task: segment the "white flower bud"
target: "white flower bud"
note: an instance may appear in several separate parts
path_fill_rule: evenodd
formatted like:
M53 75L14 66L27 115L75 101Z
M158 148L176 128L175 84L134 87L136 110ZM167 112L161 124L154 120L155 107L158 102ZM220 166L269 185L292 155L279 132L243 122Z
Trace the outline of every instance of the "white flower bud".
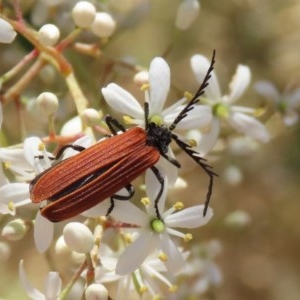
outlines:
M233 229L240 229L238 230L245 228L251 221L250 216L245 212L241 210L236 210L227 215L225 219L225 224L229 227Z
M93 283L86 288L85 293L85 299L88 300L104 300L108 299L108 292L104 285L97 283Z
M111 36L115 29L116 25L115 21L114 20L111 16L110 14L103 12L98 12L96 15L96 16L93 23L92 22L91 28L92 32L99 37L104 38Z
M71 252L70 248L66 245L65 241L63 236L60 236L57 240L55 246L55 252L59 255L61 255L70 254Z
M88 126L93 126L98 125L101 120L102 114L99 113L99 112L92 108L88 108L84 110L81 115L83 122Z
M197 18L199 14L200 9L200 5L198 1L196 0L184 0L179 6L177 12L176 20L175 23L176 27L180 30L187 30Z
M47 115L51 115L55 113L57 111L58 107L58 99L56 95L50 92L43 92L37 97L36 101L39 108L41 112L45 113Z
M75 24L80 27L85 28L90 27L94 20L96 15L96 10L94 5L89 2L85 1L84 1L77 2L72 11L72 16Z
M88 227L78 222L71 222L66 225L63 230L63 235L66 245L72 250L79 253L87 253L91 251L94 245L94 240L92 232L88 229Z
M149 82L149 75L148 71L141 71L137 73L136 73L133 80L136 85L140 87L144 85L144 84L148 84Z
M58 27L52 24L45 24L39 29L38 34L38 35L40 42L46 46L52 46L56 44L59 39L60 35L60 31L59 31Z
M0 19L0 43L12 43L16 35L16 33L11 25L6 21L1 18Z
M2 236L6 239L10 241L16 241L21 239L24 237L28 230L28 227L25 222L21 219L16 219L6 224L2 231Z
M8 243L0 241L0 261L3 262L7 261L10 257L11 253L11 249Z
M224 178L226 179L227 183L233 186L238 185L243 179L243 175L241 171L238 167L231 165L232 166L228 166L224 171Z

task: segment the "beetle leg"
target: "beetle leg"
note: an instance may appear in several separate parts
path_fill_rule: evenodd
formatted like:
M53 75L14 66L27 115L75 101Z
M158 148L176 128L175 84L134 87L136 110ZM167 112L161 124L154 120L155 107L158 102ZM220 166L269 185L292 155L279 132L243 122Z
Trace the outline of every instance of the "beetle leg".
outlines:
M105 120L107 125L109 129L113 134L113 135L117 135L118 134L116 129L118 129L122 131L123 132L127 131L126 130L124 126L120 123L119 122L119 121L113 118L109 115L107 115Z
M130 200L133 196L135 192L134 187L130 184L129 184L124 187L127 191L128 192L128 196L116 195L118 194L113 195L110 199L110 202L111 204L106 214L107 217L112 211L114 207L114 200Z
M161 155L162 156L172 164L178 168L182 167L181 166L179 162L175 159L170 157L164 153L160 153Z
M64 145L59 151L55 157L47 157L51 160L57 160L62 156L64 152L67 148L71 148L76 151L80 152L86 149L87 148L78 145L74 145L68 144L69 145ZM44 155L39 155L35 156L35 158L42 159L44 158Z
M66 145L63 145L65 146L61 147L57 154L55 158L56 160L60 159L66 149L71 148L76 151L80 152L86 149L85 147L79 145L75 145L70 144Z
M158 203L160 199L163 192L164 186L164 179L162 175L157 168L153 166L151 169L159 182L161 186L159 191L154 202L154 206L156 211L157 218L161 220L162 220L158 207Z

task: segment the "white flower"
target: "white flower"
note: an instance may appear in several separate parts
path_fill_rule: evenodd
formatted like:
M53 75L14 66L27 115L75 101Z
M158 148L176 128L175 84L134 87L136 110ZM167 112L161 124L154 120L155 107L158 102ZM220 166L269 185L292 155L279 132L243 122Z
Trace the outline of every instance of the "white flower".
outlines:
M149 71L149 90L145 90L145 99L149 104L149 122L154 122L158 124L163 124L167 126L171 125L181 110L182 110L187 99L183 98L168 108L163 109L170 89L170 70L168 65L163 58L157 57L152 60ZM136 99L128 92L116 84L112 83L102 90L104 97L108 104L117 111L130 116L130 123L145 127L145 114L144 109ZM181 122L177 124L177 129L189 129L206 127L210 123L212 118L209 107L202 105L196 105ZM164 163L163 171L167 173L170 185L173 185L177 177L177 168L176 168L164 159L161 159L159 164ZM173 155L170 148L168 155L172 157Z
M16 35L16 33L13 28L8 22L1 18L0 19L0 43L12 43Z
M211 73L211 77L205 91L206 98L204 99L210 108L210 112L213 117L209 128L202 136L197 150L203 155L209 152L215 144L219 136L220 130L221 120L224 120L231 128L261 142L266 142L270 139L270 135L264 125L258 120L250 115L254 113L254 109L245 107L231 105L242 95L249 84L251 76L250 69L246 66L242 65L238 65L236 72L229 86L230 90L229 95L222 96L217 78L214 72ZM198 54L191 57L191 66L198 83L202 82L205 75L210 64L208 60L203 56Z
M179 6L177 12L175 24L178 29L181 30L187 30L194 23L197 18L199 14L200 8L200 3L196 0L183 0Z
M270 82L266 81L261 81L256 83L254 87L257 92L271 102L271 103L275 108L277 110L282 114L283 120L286 126L291 126L297 123L299 119L299 113L298 109L300 108L300 88L298 88L293 91L289 93L284 93L281 95L274 85Z
M42 293L31 285L31 284L27 278L23 265L23 260L21 260L19 264L19 274L21 282L26 292L28 297L33 300L54 300L59 299L59 295L61 290L62 282L57 272L49 272L47 278L46 276L45 285L45 289L44 293Z
M192 237L191 235L183 233L175 229L176 227L183 228L196 228L206 224L211 218L213 214L209 207L205 218L203 215L204 205L200 205L187 208L174 213L177 209L177 205L164 212L164 207L167 189L164 190L158 204L158 209L162 219L157 219L157 213L153 205L146 206L148 212L144 212L129 202L125 203L120 201L112 212L112 216L116 218L118 221L135 225L141 228L137 232L137 237L124 251L118 261L116 268L116 273L121 275L130 273L139 268L145 259L154 252L159 251L159 257L164 262L167 269L170 273L174 274L184 267L184 259L176 244L172 240L172 236L180 237L186 240ZM160 187L160 185L155 176L151 173L146 173L146 183L147 195L153 202ZM164 179L167 184L167 178L165 175Z
M152 254L143 262L139 268L132 273L125 275L119 275L115 273L115 271L120 251L116 252L112 251L109 247L102 243L99 250L99 255L101 258L102 266L96 268L95 275L95 281L101 283L112 283L116 284L115 293L110 295L113 299L119 300L126 299L135 299L138 295L142 295L146 297L150 294L152 298L158 297L158 296L163 294L161 287L162 284L171 291L177 289L168 278L166 273L167 271L162 261Z

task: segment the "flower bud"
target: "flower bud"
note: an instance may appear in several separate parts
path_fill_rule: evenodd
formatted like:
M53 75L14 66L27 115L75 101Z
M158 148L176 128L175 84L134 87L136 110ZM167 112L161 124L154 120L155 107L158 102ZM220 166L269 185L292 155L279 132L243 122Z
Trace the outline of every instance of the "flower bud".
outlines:
M243 179L243 175L241 171L238 167L231 165L232 166L228 166L224 171L224 177L227 183L230 185L234 186L240 184Z
M245 212L241 210L236 210L227 215L225 219L225 224L229 227L233 229L237 229L239 230L245 228L251 221L250 216Z
M45 113L47 115L52 115L57 111L58 107L58 99L56 95L50 92L43 92L36 98L37 104L41 112Z
M91 26L91 31L96 35L99 37L104 38L111 36L115 29L116 25L116 24L113 18L108 13L102 12L98 12L95 17L94 21Z
M108 292L104 285L97 283L93 283L86 288L85 293L85 299L88 300L104 300L108 299Z
M136 85L140 87L141 87L145 84L148 84L149 82L149 73L146 71L141 71L137 73L136 73L133 80Z
M3 262L7 261L9 259L11 254L11 250L9 244L5 242L0 241L0 261Z
M59 255L61 255L70 254L71 252L70 248L66 245L65 241L63 236L60 236L57 240L55 246L55 252Z
M84 110L81 115L83 122L88 126L93 126L98 125L101 120L102 114L99 113L99 112L92 108L88 108Z
M90 27L92 24L95 18L96 14L96 10L94 5L89 2L85 1L81 1L77 3L76 4L72 11L72 16L75 24L80 27L85 28Z
M60 35L60 31L59 31L58 27L52 24L45 24L39 29L38 33L39 41L46 46L52 46L56 44L59 39Z
M66 245L72 250L79 253L87 253L91 251L94 245L94 240L92 232L88 229L88 227L78 222L71 222L66 225L63 230L63 235Z
M6 44L12 43L16 35L16 33L13 28L8 22L1 18L0 19L0 43L8 43Z
M180 30L187 30L197 18L199 14L200 6L199 2L196 0L183 0L183 1L179 6L177 12L176 20L175 23L176 27Z
M12 221L11 221L7 224L5 226L2 231L2 236L6 239L10 241L16 241L21 239L24 237L28 230L29 229L25 222L21 219L16 219Z

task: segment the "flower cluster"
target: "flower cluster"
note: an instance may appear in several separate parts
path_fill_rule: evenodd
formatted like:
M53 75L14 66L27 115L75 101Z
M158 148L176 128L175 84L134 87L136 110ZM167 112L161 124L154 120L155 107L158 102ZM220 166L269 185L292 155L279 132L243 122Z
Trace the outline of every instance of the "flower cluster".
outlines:
M190 73L196 93L187 92L176 86L171 77L171 69L166 58L155 54L148 67L142 67L130 58L118 58L107 50L123 29L140 22L139 17L149 11L149 1L112 1L95 5L89 1L53 1L39 0L28 10L15 0L16 20L9 17L12 13L11 6L0 12L0 43L15 45L14 40L20 36L32 45L32 50L12 67L7 65L8 71L0 75L1 102L0 107L1 146L0 151L0 209L2 229L0 244L0 258L9 261L13 241L24 241L32 238L39 253L46 253L50 261L63 261L69 264L62 272L62 263L51 264L43 293L32 285L26 273L30 260L25 251L19 266L19 278L29 299L181 299L185 297L198 297L222 284L222 274L213 259L221 252L220 241L199 241L200 233L213 217L213 209L208 205L213 187L213 178L217 175L208 162L211 154L222 160L222 142L233 154L236 149L247 148L257 142L266 144L272 137L264 122L269 113L268 102L260 107L234 104L241 100L251 82L250 67L240 64L229 86L229 93L223 96L214 68L214 55L212 62L199 53L190 57ZM263 81L254 85L257 92L272 103L273 112L279 111L285 124L290 126L298 122L299 89L281 96L271 83ZM97 93L94 97L103 99L101 106L91 102L85 94L92 94L88 87L92 80L89 73L85 73L85 89L77 77L76 65L67 54L72 51L77 55L86 55L90 59L101 62L102 79L96 78ZM180 167L189 169L188 163L181 163L181 152L185 152L210 179L207 195L198 187L194 195L189 194L189 183L182 175ZM196 0L181 0L172 26L181 32L193 28L200 11L200 2ZM25 107L32 120L20 119L22 139L12 142L6 128L11 128L11 119L20 114L20 106ZM238 210L225 220L230 227L241 228L250 224L250 216ZM225 180L232 185L237 185L243 180L240 168L229 165L225 171ZM145 159L140 152L145 149L155 156L148 169L131 162ZM103 111L108 110L123 117L126 128L115 119L103 118ZM134 136L127 133L136 128L140 129L138 139L143 139L143 146L130 140ZM56 209L60 223L52 223L46 210ZM132 71L130 85L126 87L116 74L127 76ZM130 142L136 151L113 143L118 140ZM61 82L57 82L53 72L57 72L64 82L67 92L61 92ZM127 177L137 179L135 196ZM70 117L69 99L74 101L75 117ZM10 102L15 102L17 113L11 114ZM82 200L92 201L97 205L90 207ZM39 185L40 195L34 195L34 188ZM174 93L178 99L167 106ZM42 184L38 183L48 174L52 175ZM73 216L62 213L67 207ZM46 86L35 86L35 79ZM83 169L79 161L85 161L87 167ZM62 279L68 276L70 281L66 284ZM171 140L175 141L177 148L172 147ZM197 245L192 243L197 233ZM39 30L33 30L28 22ZM124 171L126 163L130 170ZM101 151L92 150L98 146ZM189 278L193 284L186 284ZM102 193L109 196L100 198ZM18 77L26 69L25 73Z

